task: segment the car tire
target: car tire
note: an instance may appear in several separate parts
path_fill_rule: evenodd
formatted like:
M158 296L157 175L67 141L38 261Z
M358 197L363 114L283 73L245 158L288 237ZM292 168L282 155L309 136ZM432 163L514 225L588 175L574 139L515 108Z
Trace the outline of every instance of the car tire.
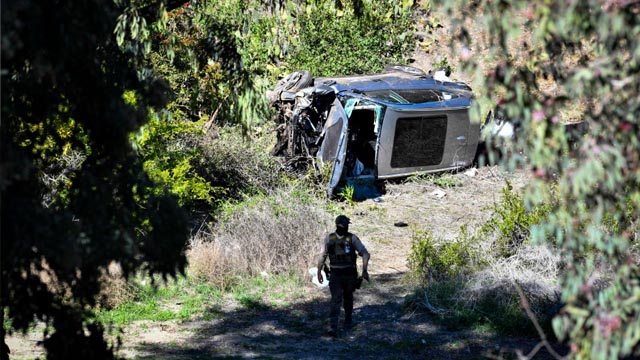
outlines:
M312 81L312 77L310 72L306 70L301 70L291 74L285 87L285 91L295 92L299 90L307 87L311 85Z
M293 72L278 81L274 90L278 94L284 91L295 92L301 89L308 87L311 83L313 79L310 72L306 70L302 70Z
M313 80L312 76L310 72L306 70L302 70L291 73L285 77L279 80L276 85L273 92L269 92L268 96L270 101L274 102L279 100L281 95L284 91L293 93L299 90L307 87L311 85Z

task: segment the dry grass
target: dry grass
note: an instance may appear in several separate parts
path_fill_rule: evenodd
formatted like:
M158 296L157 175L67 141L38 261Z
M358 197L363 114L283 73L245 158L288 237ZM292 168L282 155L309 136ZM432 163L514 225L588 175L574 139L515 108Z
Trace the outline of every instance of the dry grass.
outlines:
M124 277L120 265L113 261L106 270L104 270L100 279L101 286L101 290L98 296L98 306L110 309L114 308L131 300L135 297L135 289Z
M516 294L515 283L519 284L530 303L534 304L541 304L558 298L560 288L558 283L560 272L560 256L558 252L547 246L527 245L518 249L516 255L506 258L487 258L488 265L481 271L470 276L462 293L462 300L473 303L479 299L485 298L488 294L497 294L497 298L509 299L511 295Z
M460 173L452 175L460 185L453 188L442 188L435 185L432 179L413 178L398 186L389 186L387 196L403 197L402 193L407 193L406 198L414 200L411 209L416 208L417 216L407 221L416 225L428 222L428 229L434 233L439 240L446 242L461 238L468 239L466 248L472 256L471 266L448 280L436 282L425 282L423 291L416 293L416 304L435 314L455 323L467 324L481 318L485 311L505 313L504 328L499 331L517 331L526 320L519 316L517 284L521 286L534 311L544 323L548 325L548 317L559 297L559 278L561 270L561 255L551 247L526 243L518 248L512 257L496 257L495 244L497 233L478 235L479 228L491 218L492 204L499 204L506 178L510 181L515 192L525 191L530 176L528 170L519 170L515 173L506 173L495 167L482 167L473 178ZM439 189L447 194L441 199L434 198L432 192ZM460 228L454 224L467 224L467 236L459 234ZM492 318L491 323L501 320ZM409 218L408 213L404 211L405 218Z
M227 216L216 225L199 233L192 239L188 253L190 275L224 288L231 284L236 276L253 275L265 272L274 274L293 273L306 277L306 270L314 261L318 254L322 236L329 228L331 217L316 200L292 187L275 191L272 195L251 200L239 205Z

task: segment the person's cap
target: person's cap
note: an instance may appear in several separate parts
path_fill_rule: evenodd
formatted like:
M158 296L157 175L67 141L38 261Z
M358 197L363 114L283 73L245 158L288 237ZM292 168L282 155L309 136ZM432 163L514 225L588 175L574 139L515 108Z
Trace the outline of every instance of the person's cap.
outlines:
M336 217L335 221L336 225L340 225L345 226L349 224L350 224L350 220L347 216L343 215L340 215Z

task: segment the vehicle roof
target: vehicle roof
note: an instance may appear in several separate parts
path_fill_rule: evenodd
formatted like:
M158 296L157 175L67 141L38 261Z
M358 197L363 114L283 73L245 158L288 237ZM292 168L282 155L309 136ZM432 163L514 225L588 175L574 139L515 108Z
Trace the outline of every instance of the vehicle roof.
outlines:
M473 98L471 88L463 83L443 81L437 80L430 76L413 74L401 71L394 71L377 74L316 78L313 86L328 85L334 88L339 95L351 95L368 98L373 101L397 108L433 107L435 102L448 106L468 106ZM400 103L377 95L386 91L398 92L403 90L407 91L432 90L453 95L452 99L446 100Z

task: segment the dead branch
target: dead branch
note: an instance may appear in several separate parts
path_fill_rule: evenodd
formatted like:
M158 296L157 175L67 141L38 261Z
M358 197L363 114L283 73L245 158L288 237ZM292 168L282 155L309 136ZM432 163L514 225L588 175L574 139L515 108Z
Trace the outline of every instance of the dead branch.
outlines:
M559 360L568 359L568 357L564 357L558 354L553 348L549 342L546 335L544 331L540 325L534 313L531 309L530 305L524 294L520 285L515 281L514 284L521 300L521 304L527 315L534 325L540 337L541 342L532 349L526 356L521 353L518 353L518 359L532 359L541 348L545 347L554 358Z
M218 105L218 106L212 115L209 119L204 125L203 127L206 135L207 134L208 134L213 125L214 124L218 114L223 105L229 97L230 93L225 96L225 97Z

